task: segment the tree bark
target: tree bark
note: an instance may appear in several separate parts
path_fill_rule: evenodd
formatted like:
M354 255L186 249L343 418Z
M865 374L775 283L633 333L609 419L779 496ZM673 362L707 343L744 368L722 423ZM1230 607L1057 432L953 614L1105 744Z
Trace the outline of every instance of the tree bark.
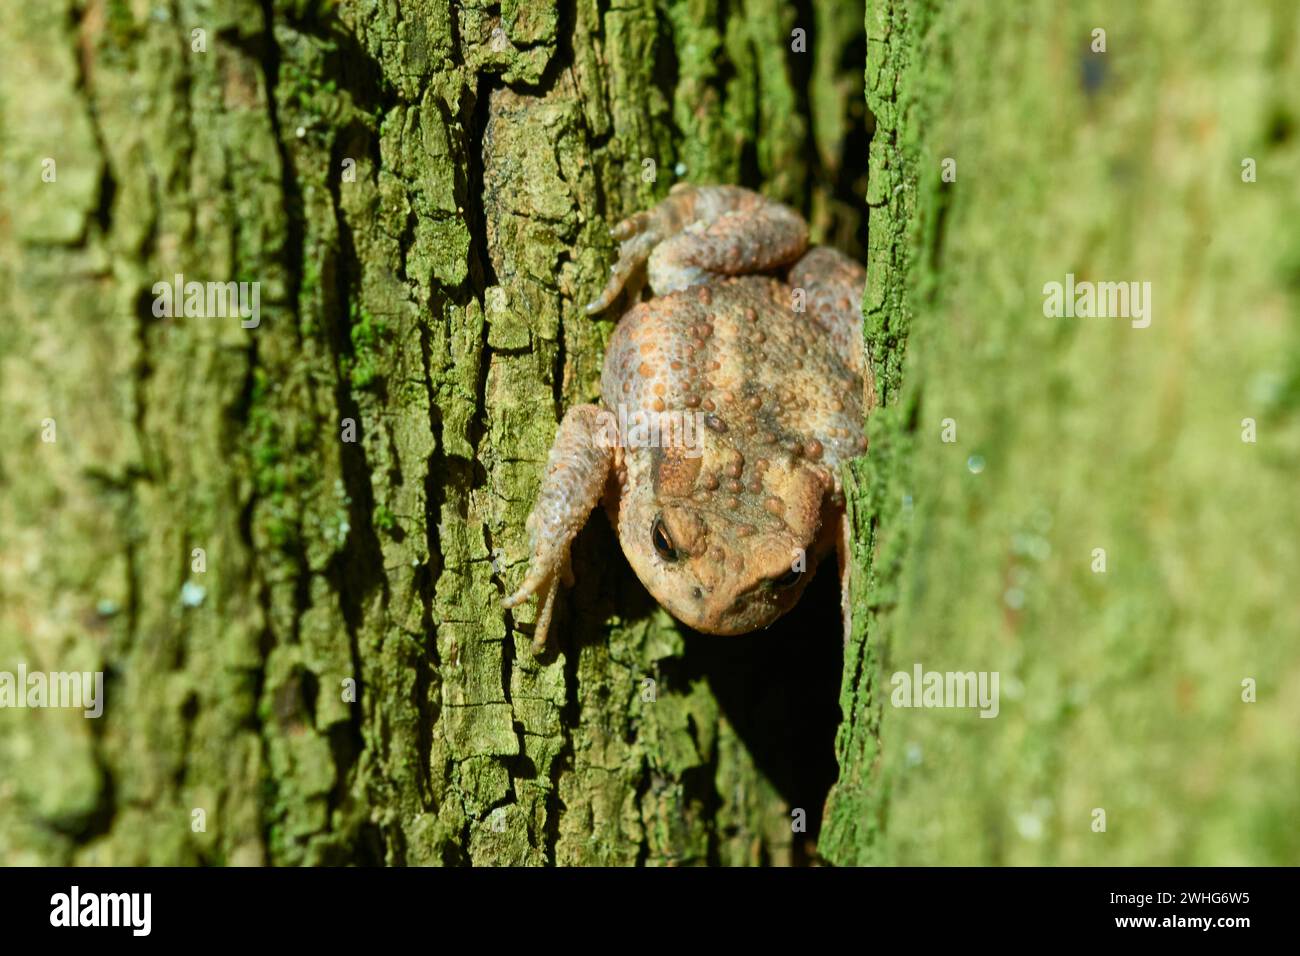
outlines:
M1300 505L1293 490L1300 457L1300 258L1294 232L1300 152L1295 131L1300 15L1285 1L1208 8L1178 3L997 4L919 0L871 0L868 13L867 99L878 124L870 147L870 247L864 315L887 405L870 422L870 453L852 469L861 628L847 650L838 750L839 774L818 849L833 862L964 865L1292 865L1300 855L1295 780L1297 655ZM915 670L1000 675L997 716L912 706L894 696ZM1078 281L1147 284L1146 316L1051 316L1045 313L1046 285Z
M781 864L808 859L834 765L839 639L834 581L814 585L798 618L749 644L686 635L643 593L599 514L574 549L579 585L565 595L551 652L531 655L525 608L511 618L498 605L525 562L524 522L562 408L594 396L609 325L581 314L612 261L608 224L661 198L674 181L744 183L808 211L816 238L864 254L863 10L851 2L754 0L330 3L302 0L153 4L69 2L9 6L0 40L0 304L0 669L105 671L106 711L97 721L63 710L0 711L0 862L91 864ZM154 284L180 274L188 281L259 282L262 320L154 316Z

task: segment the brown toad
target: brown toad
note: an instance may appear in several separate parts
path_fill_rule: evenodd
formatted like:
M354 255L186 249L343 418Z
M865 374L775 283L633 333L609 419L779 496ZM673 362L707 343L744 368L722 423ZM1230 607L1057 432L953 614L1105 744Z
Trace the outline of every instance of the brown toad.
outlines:
M793 209L741 188L676 186L661 204L626 219L611 231L622 247L608 284L587 312L606 310L644 264L654 297L626 311L609 342L602 375L602 404L570 408L559 428L535 507L527 521L531 558L525 580L503 604L512 608L535 594L540 599L534 643L544 643L560 579L571 585L569 546L602 496L627 559L650 593L681 622L708 634L741 634L767 626L795 605L821 557L838 549L846 626L848 619L848 535L839 470L842 462L865 451L864 418L874 403L873 378L863 356L860 307L866 270L834 249L807 247L807 224Z

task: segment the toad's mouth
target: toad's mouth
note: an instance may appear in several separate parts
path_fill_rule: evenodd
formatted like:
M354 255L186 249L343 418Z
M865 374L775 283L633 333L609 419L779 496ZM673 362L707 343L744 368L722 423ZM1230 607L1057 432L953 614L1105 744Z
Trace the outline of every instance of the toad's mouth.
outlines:
M803 588L778 590L769 582L763 580L747 591L724 603L698 587L693 587L687 599L669 598L651 593L662 607L681 623L701 633L719 636L737 636L761 630L769 626L795 606Z

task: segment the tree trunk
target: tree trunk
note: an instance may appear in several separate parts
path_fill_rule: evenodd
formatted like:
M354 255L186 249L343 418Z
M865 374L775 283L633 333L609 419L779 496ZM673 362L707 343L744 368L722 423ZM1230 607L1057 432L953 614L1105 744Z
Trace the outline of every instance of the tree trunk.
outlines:
M870 152L867 331L888 405L871 420L869 454L854 467L861 618L870 640L849 643L837 780L819 850L838 863L1066 865L1293 865L1300 855L1296 688L1300 683L1300 556L1295 478L1300 462L1300 271L1297 112L1299 15L1287 0L1231 5L870 0L867 97L878 124ZM999 674L997 715L910 706L896 695L918 666L927 672ZM1146 316L1078 317L1045 315L1045 286L1079 282L1149 283ZM909 339L902 389L896 358Z
M839 0L682 0L611 5L603 0L366 3L301 0L157 4L91 0L7 8L0 49L3 198L0 225L0 669L106 672L104 716L54 709L0 710L0 862L9 863L777 864L807 860L832 778L840 647L834 572L821 576L792 620L751 642L686 635L644 594L599 514L574 548L578 587L566 593L549 653L532 656L525 608L508 617L499 602L525 563L523 524L562 408L594 396L609 323L582 314L613 260L608 224L659 199L676 180L749 184L806 210L818 239L865 254L864 10ZM155 314L156 283L256 281L261 322Z

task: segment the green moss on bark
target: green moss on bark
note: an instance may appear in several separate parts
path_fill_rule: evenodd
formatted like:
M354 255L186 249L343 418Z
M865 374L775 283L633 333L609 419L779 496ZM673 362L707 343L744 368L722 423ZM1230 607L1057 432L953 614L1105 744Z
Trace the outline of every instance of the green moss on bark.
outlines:
M1297 343L1293 182L1300 158L1291 108L1276 91L1294 87L1296 18L1289 3L1194 12L1182 3L1029 5L1010 15L987 4L872 1L868 18L868 95L878 126L871 152L871 244L867 330L887 401L854 493L855 522L872 546L857 565L867 573L865 647L854 646L846 672L840 772L822 848L836 863L1269 865L1295 861L1295 776L1296 627L1296 500L1291 488L1300 450L1300 420L1295 413ZM890 706L890 675L921 664L926 670L1000 673L1000 714ZM1044 285L1072 274L1086 281L1150 281L1152 325L1135 329L1128 318L1054 319L1043 315ZM941 161L956 160L956 182L941 182ZM1241 179L1246 157L1260 170L1256 183ZM1242 441L1245 418L1257 423L1257 441ZM1107 52L1093 51L1095 29L1106 30ZM1243 701L1244 680L1256 681L1256 701ZM955 422L956 442L942 440L945 418ZM906 362L893 345L907 336Z
M525 518L562 407L594 396L608 325L581 314L613 255L608 223L661 197L673 181L749 181L793 202L808 201L802 67L791 62L787 8L756 0L744 14L705 4L471 3L185 3L172 15L98 0L15 16L0 42L6 228L0 231L0 299L12 320L2 324L0 663L108 670L107 711L98 723L45 712L0 712L0 750L17 772L0 786L0 858L8 862L290 864L348 863L782 863L792 856L788 808L723 712L707 679L683 670L684 639L670 618L647 604L599 515L576 549L582 587L567 594L555 651L538 658L498 601L523 568ZM179 273L198 281L240 278L261 282L261 322L153 317L151 285ZM58 158L58 183L40 183L40 158ZM58 442L39 441L44 418L58 420ZM206 29L206 52L192 49L194 28Z

